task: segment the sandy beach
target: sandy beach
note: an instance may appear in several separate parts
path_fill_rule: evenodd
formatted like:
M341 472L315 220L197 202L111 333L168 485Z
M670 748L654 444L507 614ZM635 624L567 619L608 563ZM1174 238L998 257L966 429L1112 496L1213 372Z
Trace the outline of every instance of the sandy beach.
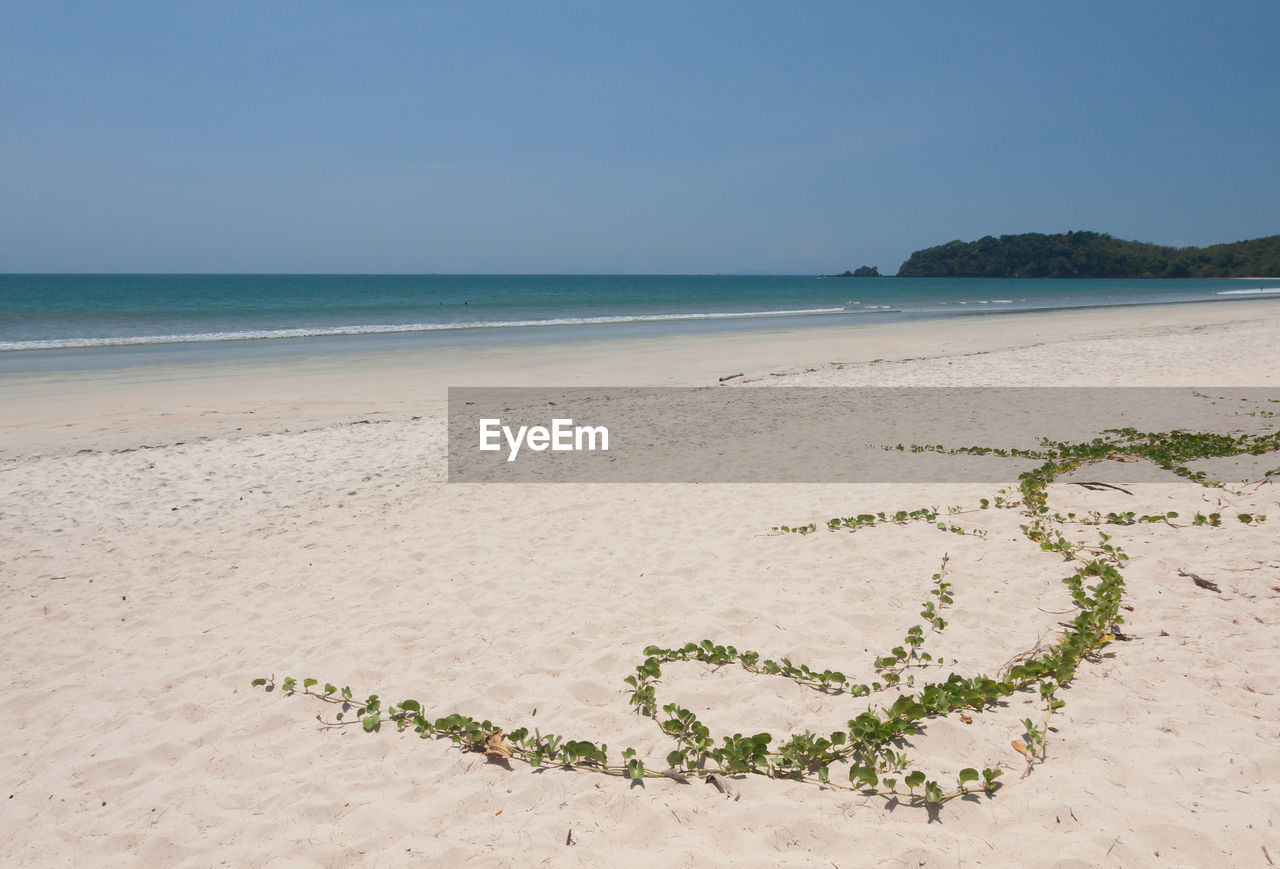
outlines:
M1184 521L1108 528L1128 556L1123 636L1078 669L1033 770L1010 745L1044 706L1030 690L963 723L955 714L932 719L906 749L915 767L952 779L962 767L1003 769L1001 790L949 801L934 820L923 808L809 784L750 775L732 779L733 799L707 784L503 765L416 734L320 726L333 709L309 697L250 687L255 677L310 677L388 700L415 697L432 716L456 713L636 750L660 769L673 741L629 705L625 683L648 647L709 640L873 679L872 660L903 641L944 555L955 598L947 629L928 641L949 672L984 674L1059 634L1073 610L1060 556L1027 543L1017 509L964 514L973 533L958 537L918 523L827 533L828 518L927 506L974 505L995 491L991 485L491 485L447 483L445 406L448 386L709 386L740 372L726 389L790 386L1147 386L1280 388L1280 299L1241 302L980 317L876 326L391 353L0 377L0 584L4 598L2 676L10 687L7 738L0 741L1 831L8 865L360 866L695 865L790 866L1269 866L1280 860L1280 664L1274 652L1280 618L1280 491L1274 482L1209 491L1173 477L1119 491L1052 483L1049 504L1063 512L1178 512ZM832 732L879 700L822 693L737 666L665 665L658 696L694 710L714 734ZM1205 421L1255 431L1267 419L1206 398ZM1197 527L1184 520L1199 511L1221 513L1221 526ZM815 522L819 533L774 534L774 526Z

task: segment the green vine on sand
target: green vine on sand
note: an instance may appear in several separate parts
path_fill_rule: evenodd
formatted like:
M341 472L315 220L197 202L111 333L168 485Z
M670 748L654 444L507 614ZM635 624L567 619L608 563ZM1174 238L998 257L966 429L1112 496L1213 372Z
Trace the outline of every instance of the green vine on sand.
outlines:
M1019 509L1026 518L1022 534L1045 551L1058 553L1074 565L1063 581L1078 612L1053 645L1038 647L997 675L964 676L953 672L943 680L919 682L906 671L942 665L922 649L927 637L948 627L942 613L953 601L945 555L919 616L924 620L908 629L901 644L872 662L878 678L869 684L855 683L838 670L815 668L704 640L676 647L648 646L633 674L626 677L630 705L653 720L674 743L661 770L630 747L611 755L608 746L520 727L509 732L490 721L454 714L432 719L413 698L384 705L376 694L357 701L350 690L308 679L263 677L251 683L291 695L300 693L340 708L332 719L316 716L325 727L358 726L373 732L388 723L426 738L448 739L464 751L478 751L499 762L520 761L532 767L574 769L641 780L665 777L684 784L699 777L724 785L721 777L748 774L807 782L938 810L944 802L969 794L995 792L1003 769L965 767L950 784L914 768L903 750L925 721L956 713L965 721L1021 691L1036 690L1046 710L1042 725L1024 718L1024 732L1010 743L1025 759L1024 778L1045 756L1051 718L1065 703L1058 693L1070 685L1080 664L1095 658L1122 624L1123 568L1129 557L1101 530L1096 544L1075 543L1061 533L1066 525L1130 525L1142 522L1174 523L1177 513L1060 515L1047 509L1047 488L1060 474L1119 455L1144 459L1204 486L1220 486L1185 464L1196 458L1268 453L1280 448L1280 434L1228 436L1177 431L1152 435L1121 428L1084 444L1043 441L1041 450L1002 450L974 447L947 450L941 446L909 447L913 451L1003 455L1037 459L1041 465L1019 476L1020 501L1001 490L994 500L995 509ZM821 693L862 698L897 692L892 701L871 705L848 721L847 728L820 735L806 730L776 744L771 733L715 737L693 711L671 702L660 706L656 693L665 665L691 660L717 667L736 665L755 675L782 677ZM828 531L857 530L874 525L926 522L945 532L963 534L965 530L938 518L937 508L830 519ZM1195 516L1190 525L1216 527L1221 515ZM781 532L814 533L816 524L776 527ZM984 498L974 510L950 508L951 515L990 509L994 503ZM1255 526L1266 517L1241 512L1239 522ZM833 767L846 765L847 782L832 777Z
M883 511L872 514L861 514L856 516L831 518L825 525L829 531L844 529L855 531L860 529L889 524L905 525L911 522L923 522L936 525L937 529L961 535L970 534L985 536L985 531L978 529L970 530L950 522L938 522L939 509L935 507L922 507L910 511L902 510L891 513ZM817 532L816 522L798 526L776 526L772 529L776 532L806 535ZM948 514L953 515L978 512L976 510L953 506L948 508Z

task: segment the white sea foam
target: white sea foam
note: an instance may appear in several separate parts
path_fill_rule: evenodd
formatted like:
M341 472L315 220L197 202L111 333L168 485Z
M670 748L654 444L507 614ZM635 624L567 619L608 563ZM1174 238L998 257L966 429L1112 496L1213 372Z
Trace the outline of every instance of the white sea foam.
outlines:
M1280 287L1268 288L1246 289L1220 291L1215 295L1248 295L1271 294L1280 294Z
M335 327L237 331L162 335L72 338L15 341L0 341L0 351L91 348L145 345L318 337L370 334L385 334L503 328L592 325L627 323L756 318L778 316L855 313L846 308L821 308L766 311L636 315L483 322L356 325Z
M939 301L934 304L942 306L953 304L967 305L968 304L1012 304L1016 301L1021 302L1027 301L1026 297L1015 300L1011 299L986 299L974 300L952 301Z

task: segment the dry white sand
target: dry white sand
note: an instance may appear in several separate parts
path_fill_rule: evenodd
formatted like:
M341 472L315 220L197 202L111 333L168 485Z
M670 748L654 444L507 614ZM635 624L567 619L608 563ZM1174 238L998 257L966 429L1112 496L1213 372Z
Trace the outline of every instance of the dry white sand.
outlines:
M705 639L869 677L871 658L900 642L945 551L957 603L934 647L964 673L992 672L1071 618L1061 559L1027 544L1011 511L981 513L987 537L958 537L917 525L805 536L770 534L770 527L882 509L975 502L990 486L457 485L445 483L443 399L445 385L706 384L741 370L748 385L1109 385L1272 386L1280 384L1280 304L1260 301L835 330L461 351L53 376L0 375L0 576L6 736L0 743L0 835L7 865L836 865L1267 865L1280 858L1280 660L1275 647L1280 616L1280 492L1270 483L1241 494L1175 484L1139 486L1133 496L1056 484L1050 498L1056 509L1270 513L1262 526L1114 528L1128 554L1125 640L1077 672L1043 762L1021 781L1022 762L1009 745L1036 704L1022 695L964 725L952 716L931 722L907 753L933 776L970 766L1003 766L1007 785L993 797L952 801L932 823L923 810L797 783L745 776L732 802L704 783L629 782L582 772L509 770L413 734L321 729L316 701L249 688L254 676L311 676L388 699L415 696L433 713L457 712L637 749L657 766L672 746L653 722L631 713L622 682L649 646ZM666 667L658 698L693 708L716 734L839 729L868 704L740 671L685 663ZM1196 587L1179 569L1217 581L1220 595Z

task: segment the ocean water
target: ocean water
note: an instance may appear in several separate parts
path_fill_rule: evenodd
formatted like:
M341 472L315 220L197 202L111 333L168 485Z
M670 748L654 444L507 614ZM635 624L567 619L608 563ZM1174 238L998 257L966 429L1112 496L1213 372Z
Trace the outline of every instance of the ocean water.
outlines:
M1274 297L1280 295L1280 280L1031 280L847 278L796 276L167 275L0 275L0 370L27 370L61 366L90 367L405 347L539 342L712 331L840 326L854 328L866 323L1024 311Z

